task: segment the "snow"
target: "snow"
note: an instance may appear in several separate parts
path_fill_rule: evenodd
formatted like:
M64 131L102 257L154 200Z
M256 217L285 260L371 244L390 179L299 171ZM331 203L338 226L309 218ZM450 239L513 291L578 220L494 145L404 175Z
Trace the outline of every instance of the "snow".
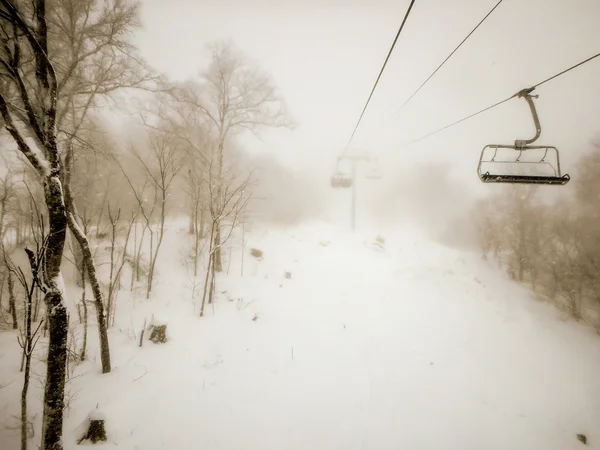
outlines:
M65 449L75 449L81 423L98 409L105 419L109 442L95 445L97 449L290 449L351 449L566 450L582 448L575 435L586 434L589 448L600 448L600 338L588 327L565 320L552 306L535 299L526 288L513 283L477 256L438 245L412 229L384 230L353 235L330 225L314 222L287 229L261 228L246 232L243 277L239 236L232 237L231 262L228 247L223 250L225 273L218 276L215 305L207 305L204 318L199 317L201 294L192 295L193 277L182 267L182 255L189 246L185 225L172 224L163 245L152 299L125 290L119 294L116 324L110 331L113 372L101 376L95 325L89 328L91 359L74 367L68 386L69 407L65 417ZM21 378L15 332L0 333L0 387L0 423L17 424ZM38 361L28 401L37 428L33 443L39 440L41 380L45 367ZM169 342L158 346L146 340L142 348L137 345L144 322L168 324ZM0 428L0 448L18 448L18 429ZM263 250L263 261L250 256L250 248ZM77 298L77 290L66 280L69 298ZM378 234L385 238L383 249L374 246ZM36 352L46 352L42 340ZM197 281L203 282L203 267Z

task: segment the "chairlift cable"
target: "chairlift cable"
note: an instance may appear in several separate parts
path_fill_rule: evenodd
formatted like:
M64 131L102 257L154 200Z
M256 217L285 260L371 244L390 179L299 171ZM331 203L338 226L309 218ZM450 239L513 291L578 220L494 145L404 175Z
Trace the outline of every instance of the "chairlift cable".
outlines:
M598 57L600 57L600 53L598 53L594 55L560 72L555 75L548 78L540 82L533 86L532 85L532 89L534 89L560 76L586 63Z
M498 106L512 99L516 95L514 95L498 102L461 119L435 131L407 143L400 148L403 148L418 142L431 136L447 129L451 127L467 120Z
M372 97L393 50L397 42L405 24L410 13L416 0L412 0L407 10L393 42L373 87L367 100L362 111L358 121L356 124L351 136L345 149L342 154L342 157L346 153L358 128L364 114Z
M441 68L456 52L469 38L497 8L504 0L499 0L496 4L486 15L471 31L460 43L446 58L429 76L419 87L402 105L393 115L394 116L400 112L413 98L434 76Z
M572 70L596 58L600 57L600 52L562 71L538 83L527 89L518 92L498 102L479 111L441 128L403 145L399 148L404 148L447 129L489 110L498 106L520 95L524 91L531 91L540 86Z

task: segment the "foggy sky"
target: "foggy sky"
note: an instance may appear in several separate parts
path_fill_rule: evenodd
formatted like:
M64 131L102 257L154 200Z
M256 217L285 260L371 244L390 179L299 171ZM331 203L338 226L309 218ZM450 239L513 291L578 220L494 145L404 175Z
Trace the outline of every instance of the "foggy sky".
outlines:
M414 90L483 17L498 0L417 0L350 150L378 155L387 179L399 176L399 168L409 168L417 161L446 161L449 171L465 181L467 190L481 193L491 188L480 183L474 172L481 148L487 144L509 144L518 138L529 138L535 131L525 100L517 99L412 146L400 149L402 144L474 112L554 74L600 50L600 2L596 0L506 0L399 115L392 116ZM250 57L255 59L272 74L300 127L294 131L275 130L262 132L262 142L250 135L243 137L246 148L272 153L292 167L311 170L326 189L334 161L347 142L407 8L410 0L293 1L263 0L252 1L142 0L142 30L135 39L148 63L176 80L194 76L209 63L206 45L215 39L230 38ZM578 156L599 133L600 101L600 58L538 89L536 102L542 125L542 135L536 144L556 145L561 151L564 172L568 172Z

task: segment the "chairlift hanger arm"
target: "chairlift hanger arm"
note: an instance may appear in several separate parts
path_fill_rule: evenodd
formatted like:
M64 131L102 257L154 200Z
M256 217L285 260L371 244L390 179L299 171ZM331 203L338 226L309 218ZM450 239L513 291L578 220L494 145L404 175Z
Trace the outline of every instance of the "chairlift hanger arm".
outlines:
M527 102L529 106L533 119L536 130L536 134L533 138L525 140L515 140L515 147L523 148L530 144L534 142L540 137L541 133L541 126L534 102L533 103L533 98L538 98L538 95L531 95L531 93L536 87L532 87L530 88L524 89L518 92L515 96L519 98L524 98Z

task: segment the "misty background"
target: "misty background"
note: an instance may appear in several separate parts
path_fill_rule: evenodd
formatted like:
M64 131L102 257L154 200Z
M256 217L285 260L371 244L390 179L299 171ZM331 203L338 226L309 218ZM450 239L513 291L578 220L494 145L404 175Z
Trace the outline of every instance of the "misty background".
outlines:
M402 145L481 109L558 72L597 51L600 33L597 23L600 4L593 0L579 0L568 3L558 0L505 1L398 115L398 108L496 2L467 0L451 2L440 0L416 4L398 42L348 152L376 156L385 178L359 190L358 225L409 219L439 235L458 222L464 223L477 198L497 188L480 184L475 171L479 153L486 144L511 144L515 139L533 136L533 123L525 101L518 98L408 147ZM174 0L167 9L161 0L141 1L141 28L134 39L147 63L177 81L196 76L210 62L206 44L225 37L273 77L297 125L294 130L264 129L258 137L246 132L236 138L238 145L262 173L257 194L266 200L254 205L266 219L286 222L315 217L348 223L349 192L335 192L328 187L336 158L344 149L406 8L404 2L378 0L365 4L359 1L300 2L286 1L229 1L217 2ZM596 89L598 63L592 62L538 89L536 103L543 131L538 144L555 145L561 152L563 172L568 173L598 135L597 119L600 115L600 90ZM458 227L455 234L461 235L465 227ZM571 191L569 184L560 190Z

